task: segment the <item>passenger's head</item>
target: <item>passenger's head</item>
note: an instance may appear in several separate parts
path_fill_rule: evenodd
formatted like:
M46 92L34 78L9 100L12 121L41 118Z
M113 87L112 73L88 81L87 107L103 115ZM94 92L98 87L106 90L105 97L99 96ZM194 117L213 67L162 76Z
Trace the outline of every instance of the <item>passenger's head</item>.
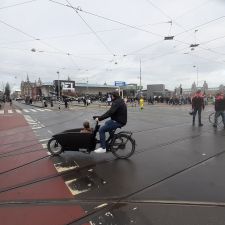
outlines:
M86 121L83 123L83 127L87 129L90 128L90 125L88 121Z

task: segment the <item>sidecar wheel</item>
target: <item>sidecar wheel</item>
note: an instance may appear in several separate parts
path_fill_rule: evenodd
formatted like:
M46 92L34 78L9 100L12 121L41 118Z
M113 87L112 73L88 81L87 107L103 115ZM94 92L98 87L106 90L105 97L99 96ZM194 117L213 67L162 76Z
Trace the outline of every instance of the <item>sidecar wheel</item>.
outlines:
M62 153L62 147L55 138L53 138L49 140L47 146L48 150L51 154L55 156L56 155L58 155Z

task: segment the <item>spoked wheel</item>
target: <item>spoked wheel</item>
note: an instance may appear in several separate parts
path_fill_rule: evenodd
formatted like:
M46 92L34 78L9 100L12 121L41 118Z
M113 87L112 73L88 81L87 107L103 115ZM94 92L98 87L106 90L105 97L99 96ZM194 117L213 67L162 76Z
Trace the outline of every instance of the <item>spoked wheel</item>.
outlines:
M209 117L209 122L212 124L216 123L215 122L215 112L214 112L210 114ZM217 124L218 126L222 125L222 118L220 115L217 119Z
M111 150L114 156L115 155L117 158L124 159L128 158L134 153L135 149L135 141L129 136L125 134L118 134L113 140L111 144Z
M62 147L55 138L53 138L49 140L47 146L48 147L48 151L53 155L57 155L61 154L62 150Z

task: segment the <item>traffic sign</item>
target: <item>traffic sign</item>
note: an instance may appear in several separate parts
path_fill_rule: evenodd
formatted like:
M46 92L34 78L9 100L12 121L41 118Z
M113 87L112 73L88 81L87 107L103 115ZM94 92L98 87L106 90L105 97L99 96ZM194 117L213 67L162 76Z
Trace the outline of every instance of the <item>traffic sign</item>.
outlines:
M121 87L122 86L126 86L126 82L122 81L115 81L115 86L120 86Z

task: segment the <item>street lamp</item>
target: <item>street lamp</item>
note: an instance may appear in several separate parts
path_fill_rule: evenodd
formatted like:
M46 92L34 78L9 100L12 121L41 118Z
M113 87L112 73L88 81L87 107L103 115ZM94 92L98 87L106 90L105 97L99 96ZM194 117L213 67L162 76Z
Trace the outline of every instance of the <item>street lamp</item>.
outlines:
M59 71L57 71L58 77L58 98L59 106L58 107L60 111L60 106L61 102L60 97L60 88L61 90L60 86L59 75Z
M198 66L195 65L192 67L196 68L196 71L197 75L196 73L197 77L197 83L196 84L198 89L198 74L199 70L198 72Z
M86 89L87 94L87 96L89 91L88 88L88 84L89 86L88 81L88 76L87 79L86 84L87 84L86 88L87 90Z

